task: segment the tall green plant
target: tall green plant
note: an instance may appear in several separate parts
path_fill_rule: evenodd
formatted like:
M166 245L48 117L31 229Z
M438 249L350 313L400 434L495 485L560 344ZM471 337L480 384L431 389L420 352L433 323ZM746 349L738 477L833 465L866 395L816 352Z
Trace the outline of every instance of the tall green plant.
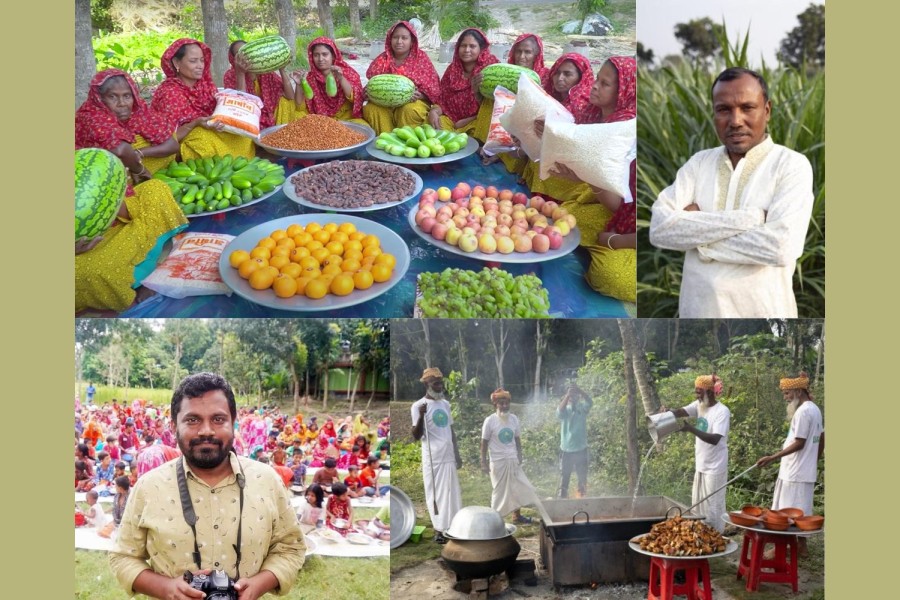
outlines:
M683 62L652 70L640 64L637 103L640 116L638 120L639 159L637 165L639 247L638 270L638 311L642 317L672 317L677 311L684 253L657 249L650 244L648 233L651 206L662 190L671 185L679 168L696 152L720 145L712 121L711 87L717 73L700 66ZM825 229L824 72L812 75L786 67L771 68L764 64L759 70L768 82L772 110L769 131L774 141L804 154L812 165L814 177L813 190L815 200L803 254L798 261L794 281L799 314L805 317L824 317L825 267ZM731 45L725 32L722 39L723 59L726 66L748 66L747 50L749 35Z

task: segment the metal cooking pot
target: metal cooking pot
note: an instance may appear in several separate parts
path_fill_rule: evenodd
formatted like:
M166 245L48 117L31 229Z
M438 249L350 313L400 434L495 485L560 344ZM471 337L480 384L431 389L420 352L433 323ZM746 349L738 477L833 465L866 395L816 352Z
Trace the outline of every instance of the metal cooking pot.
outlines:
M488 507L476 506L463 507L453 518L449 529L445 532L449 538L461 540L494 540L511 536L500 514L496 511Z
M515 562L521 548L516 539L510 535L506 538L487 540L470 540L450 539L442 550L441 557L454 572L462 578L482 578L509 570Z

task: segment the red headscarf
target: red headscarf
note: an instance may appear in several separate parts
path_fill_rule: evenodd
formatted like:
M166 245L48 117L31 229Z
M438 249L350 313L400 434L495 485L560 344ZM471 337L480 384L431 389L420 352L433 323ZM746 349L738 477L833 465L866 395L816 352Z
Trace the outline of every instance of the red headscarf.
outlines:
M372 62L367 70L366 75L369 79L377 75L386 74L399 74L407 77L415 83L417 89L432 103L440 103L441 86L439 77L428 55L419 48L417 35L413 26L408 21L399 21L387 31L385 42L385 51ZM395 64L391 42L391 38L396 28L402 26L409 31L411 38L411 47L409 53L403 63L399 67Z
M92 147L111 150L123 142L130 144L134 142L135 135L139 135L155 146L164 142L174 133L174 126L165 116L150 109L139 94L137 87L129 75L123 71L116 69L106 69L96 74L91 81L88 98L77 110L75 116L75 149ZM126 121L119 121L118 117L103 103L99 89L107 80L118 76L123 77L131 89L133 100L131 117Z
M464 118L475 116L479 109L480 102L471 88L471 78L466 78L464 68L458 52L459 43L469 32L476 32L486 40L485 34L477 28L468 28L461 32L454 47L454 51L452 61L441 79L441 106L443 111L451 120L455 122ZM488 41L477 57L475 66L471 74L473 76L481 71L485 66L499 62L497 58L490 53L490 44Z
M197 118L210 116L215 109L217 88L210 75L211 51L204 43L188 38L182 38L172 43L162 56L161 68L167 77L155 92L151 104L152 108L167 115L178 126ZM177 51L184 45L197 44L203 53L204 67L202 76L191 89L179 79L172 61Z
M522 33L515 41L509 53L507 62L510 64L515 64L514 52L517 45L521 42L527 39L532 38L536 43L538 50L531 68L539 75L542 86L544 86L549 75L550 71L544 64L543 45L541 38L538 35L529 33Z
M563 104L565 108L575 116L577 123L579 118L590 105L589 102L590 90L594 82L594 77L589 60L581 54L573 53L566 53L559 58L551 68L547 80L544 85L544 89L552 96ZM581 75L580 80L569 90L567 98L563 99L554 89L553 81L560 67L566 61L573 62Z
M259 97L263 103L260 119L260 128L264 129L275 125L275 110L283 94L283 85L281 76L275 72L256 74L255 78L259 83ZM234 56L229 52L228 59L232 67L224 73L224 88L237 89L237 81L234 66ZM256 95L255 87L250 73L245 73L245 89L248 93Z
M326 37L319 37L309 43L307 51L310 69L306 76L306 80L315 92L313 98L306 101L310 113L332 117L336 115L347 100L339 84L336 97L330 97L326 94L325 87L326 76L316 68L313 62L312 51L315 45L325 45L330 48L333 58L333 64L340 67L345 78L350 82L353 93L353 101L352 117L361 119L364 93L359 74L344 60L334 41Z
M601 117L600 108L590 105L584 110L582 115L576 115L576 123L609 123L629 120L636 117L636 74L637 66L634 57L614 56L607 59L617 71L618 83L618 95L615 110L608 115Z

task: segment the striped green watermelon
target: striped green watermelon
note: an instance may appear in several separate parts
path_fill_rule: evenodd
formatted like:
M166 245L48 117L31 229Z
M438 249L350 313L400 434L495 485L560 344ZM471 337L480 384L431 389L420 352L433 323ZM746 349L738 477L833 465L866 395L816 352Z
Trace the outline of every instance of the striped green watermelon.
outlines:
M273 35L264 37L247 43L240 48L235 56L235 63L246 71L252 73L264 73L276 71L290 63L291 59L291 49L282 36Z
M414 82L405 76L394 74L383 74L372 77L367 83L366 92L368 100L377 105L389 108L395 108L404 105L410 101L416 89Z
M506 63L497 63L484 67L481 72L482 76L482 82L480 88L481 95L487 98L492 98L495 87L499 85L509 90L514 93L517 93L519 77L523 72L537 84L541 84L539 75L531 69Z
M125 167L119 158L107 150L96 148L86 148L75 151L75 239L86 238L90 239L104 232L115 218L125 194L127 177Z

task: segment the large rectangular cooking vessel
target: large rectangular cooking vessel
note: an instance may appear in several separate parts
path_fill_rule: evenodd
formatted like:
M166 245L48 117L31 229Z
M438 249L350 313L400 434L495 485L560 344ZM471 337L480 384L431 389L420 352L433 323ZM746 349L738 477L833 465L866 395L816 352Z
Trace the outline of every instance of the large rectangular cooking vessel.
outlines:
M554 586L623 582L645 580L649 579L649 557L630 550L627 541L637 535L648 533L653 524L666 520L666 514L673 506L685 511L687 506L664 496L640 496L635 499L631 497L605 497L572 499L542 500L538 506L542 521L540 536L541 558ZM687 518L703 518L693 512L682 515ZM678 510L672 510L669 516L677 516Z

